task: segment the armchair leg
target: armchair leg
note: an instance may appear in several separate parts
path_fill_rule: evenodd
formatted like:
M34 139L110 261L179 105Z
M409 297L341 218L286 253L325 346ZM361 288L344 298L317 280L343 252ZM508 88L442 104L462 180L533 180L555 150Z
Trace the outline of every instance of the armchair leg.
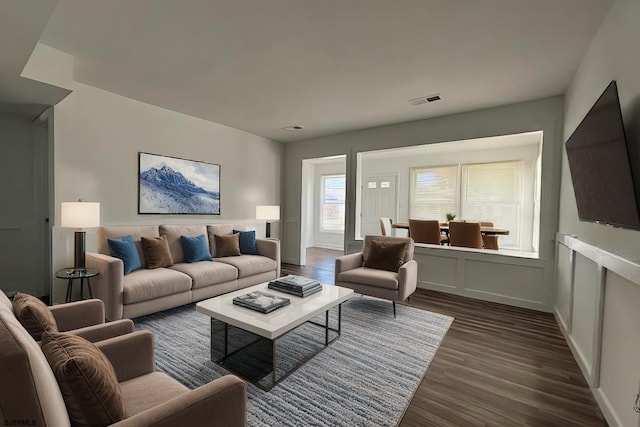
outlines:
M394 318L396 318L396 305L395 301L392 301L393 307Z

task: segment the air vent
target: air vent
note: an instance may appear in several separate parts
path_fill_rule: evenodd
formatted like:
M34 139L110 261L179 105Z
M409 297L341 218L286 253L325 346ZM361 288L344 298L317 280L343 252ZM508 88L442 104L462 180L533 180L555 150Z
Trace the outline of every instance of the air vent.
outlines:
M285 127L281 128L284 130L292 131L296 131L303 130L304 128L303 126L299 125L294 125Z
M417 98L411 99L408 102L412 105L416 106L433 102L441 100L441 98L439 94L434 94L432 95L422 96Z

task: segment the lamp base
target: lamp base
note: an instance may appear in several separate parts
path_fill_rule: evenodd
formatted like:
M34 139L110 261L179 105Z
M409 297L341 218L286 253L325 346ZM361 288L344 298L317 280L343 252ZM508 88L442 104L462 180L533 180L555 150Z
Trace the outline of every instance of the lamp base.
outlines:
M270 222L266 222L266 238L270 238L271 236L271 224Z
M85 260L85 239L86 233L83 231L76 231L74 235L74 271L86 271Z

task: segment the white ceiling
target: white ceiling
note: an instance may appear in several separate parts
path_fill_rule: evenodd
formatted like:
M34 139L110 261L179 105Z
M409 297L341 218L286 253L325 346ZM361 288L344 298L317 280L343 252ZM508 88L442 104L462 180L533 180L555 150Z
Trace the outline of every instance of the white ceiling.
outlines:
M59 0L39 41L76 57L75 80L145 102L285 142L536 99L564 93L580 61L613 0L182 0ZM439 93L442 101L412 107L408 99ZM305 129L297 132L281 130L288 125L302 125Z

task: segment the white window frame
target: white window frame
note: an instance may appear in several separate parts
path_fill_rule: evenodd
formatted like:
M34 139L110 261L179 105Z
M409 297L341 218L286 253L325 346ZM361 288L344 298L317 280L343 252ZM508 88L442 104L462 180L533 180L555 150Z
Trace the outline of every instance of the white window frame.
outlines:
M344 219L344 214L342 217L343 220L342 225L342 229L339 230L331 228L325 228L324 206L327 204L334 204L343 205L343 213L346 208L346 196L341 203L326 203L325 198L326 187L325 183L327 179L338 178L343 178L345 185L345 193L346 191L346 174L321 174L320 177L321 194L320 205L320 210L319 214L320 218L319 224L320 228L320 232L325 233L331 233L340 234L344 233L345 226Z

